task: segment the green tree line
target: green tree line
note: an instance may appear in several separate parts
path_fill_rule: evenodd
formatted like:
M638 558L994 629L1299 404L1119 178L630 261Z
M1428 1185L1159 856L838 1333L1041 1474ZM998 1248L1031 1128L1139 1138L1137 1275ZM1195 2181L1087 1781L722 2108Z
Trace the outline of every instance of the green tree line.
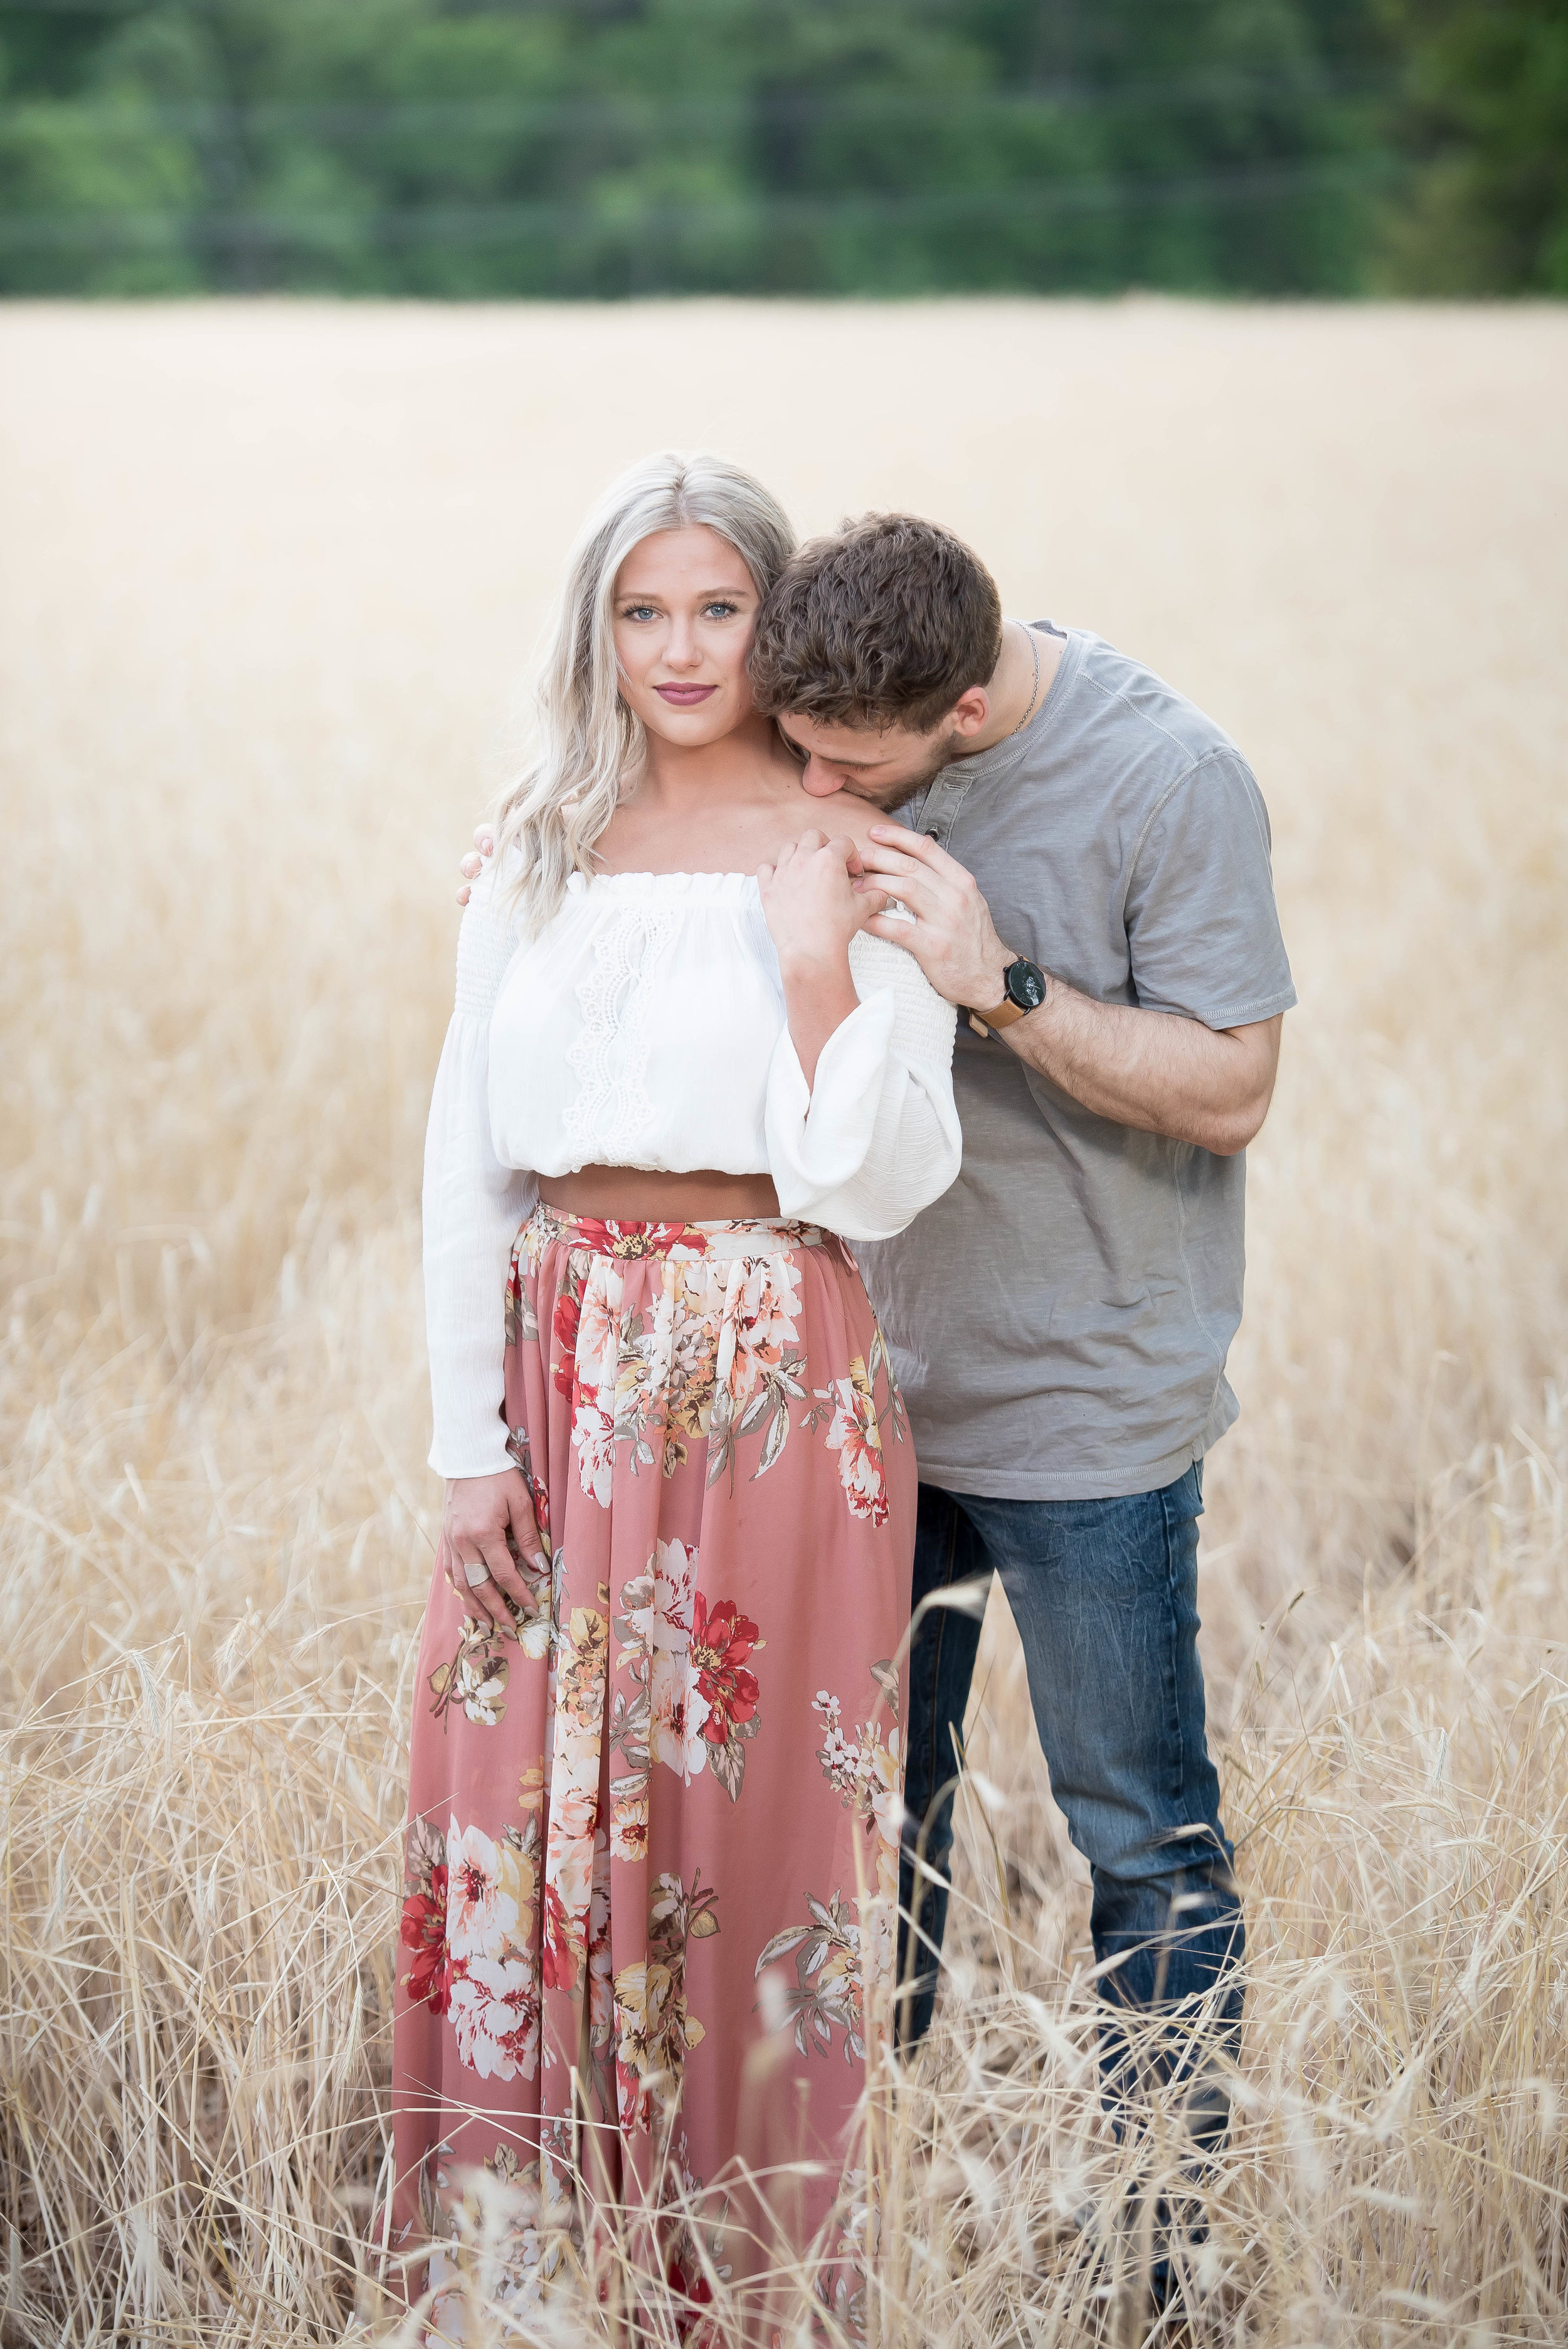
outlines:
M1133 286L1259 295L1568 291L1568 0L0 0L0 293L151 294L279 288L439 296L612 296L645 292L916 293L961 288L1101 293Z

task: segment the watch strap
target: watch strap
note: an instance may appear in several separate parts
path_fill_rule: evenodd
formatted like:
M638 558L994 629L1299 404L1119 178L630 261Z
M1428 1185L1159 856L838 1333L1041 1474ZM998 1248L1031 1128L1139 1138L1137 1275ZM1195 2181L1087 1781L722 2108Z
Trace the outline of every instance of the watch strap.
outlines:
M1023 1008L1005 997L1000 1004L979 1012L970 1009L967 1016L972 1029L984 1038L994 1029L1002 1029L1026 1016Z

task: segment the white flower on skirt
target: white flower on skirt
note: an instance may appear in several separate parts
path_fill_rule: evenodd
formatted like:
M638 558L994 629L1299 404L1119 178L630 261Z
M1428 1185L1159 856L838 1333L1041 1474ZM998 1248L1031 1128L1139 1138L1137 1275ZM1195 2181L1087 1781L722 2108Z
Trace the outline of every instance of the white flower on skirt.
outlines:
M542 1660L549 1651L552 1634L552 1623L550 1612L546 1609L517 1627L518 1643L524 1656L534 1661Z
M556 1893L569 1920L584 1925L589 1913L593 1882L595 1840L591 1829L584 1834L571 1838L552 1832L545 1868L546 1881Z
M825 1440L829 1447L839 1452L839 1474L851 1516L880 1526L888 1523L889 1504L877 1412L862 1361L858 1357L851 1362L850 1377L830 1381L827 1389L814 1391L819 1399L833 1404L833 1416Z
M905 1810L902 1796L903 1773L900 1756L900 1730L895 1726L889 1728L885 1743L878 1737L872 1740L871 1756L871 1806L883 1842L896 1849L901 1842Z
M475 1958L453 1982L449 2011L460 2061L480 2075L505 2081L531 2075L537 2068L539 2049L539 2005L531 1962L519 1956L503 1961Z
M624 1299L624 1277L618 1265L597 1257L583 1290L575 1350L575 1366L582 1383L614 1391L620 1340L620 1323Z
M611 1502L614 1450L614 1427L613 1416L600 1409L596 1402L583 1401L576 1412L572 1436L573 1446L577 1450L581 1488L586 1496L595 1499L601 1506L608 1507Z
M695 1545L688 1548L678 1540L667 1542L656 1539L650 1568L653 1590L650 1605L628 1609L625 1618L630 1632L651 1649L685 1652L690 1646L698 1553Z
M650 1685L650 1752L655 1759L663 1763L687 1783L706 1767L708 1748L701 1732L711 1710L698 1685L699 1675L688 1654L660 1651L654 1655Z
M496 1843L475 1825L460 1829L454 1816L447 1833L447 1862L449 1871L447 1935L453 1962L500 1956L516 1932L519 1918L515 1867L508 1865Z
M610 1851L613 1857L620 1861L633 1864L646 1860L649 1832L649 1803L645 1788L635 1795L616 1796L612 1813L610 1830Z
M718 1373L738 1406L748 1399L764 1371L779 1367L787 1346L797 1342L801 1271L790 1257L766 1255L748 1262L738 1288L726 1299L726 1329L721 1345Z
M595 1729L583 1727L557 1710L550 1803L552 1831L573 1840L592 1836L597 1816L601 1760L599 1737Z

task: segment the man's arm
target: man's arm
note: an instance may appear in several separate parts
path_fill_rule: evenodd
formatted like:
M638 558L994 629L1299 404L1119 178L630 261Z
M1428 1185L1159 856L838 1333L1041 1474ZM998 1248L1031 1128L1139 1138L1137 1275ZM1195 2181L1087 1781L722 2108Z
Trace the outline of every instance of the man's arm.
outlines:
M1270 1104L1277 1069L1282 1017L1220 1031L1180 1015L1099 1003L1050 974L1047 1000L1038 1009L995 1032L1022 1060L1097 1114L1134 1128L1191 1143L1218 1155L1235 1155L1257 1134ZM913 926L885 915L870 919L865 927L912 951L937 991L952 1003L983 1009L1004 999L1003 974L1017 954L1000 938L974 875L933 841L901 827L879 824L862 858L867 875L907 905L918 918Z
M1270 1105L1278 1064L1283 1017L1217 1032L1187 1017L1098 1002L1052 977L1046 1004L997 1033L1024 1061L1093 1112L1118 1123L1192 1143L1222 1157L1237 1154L1256 1135Z

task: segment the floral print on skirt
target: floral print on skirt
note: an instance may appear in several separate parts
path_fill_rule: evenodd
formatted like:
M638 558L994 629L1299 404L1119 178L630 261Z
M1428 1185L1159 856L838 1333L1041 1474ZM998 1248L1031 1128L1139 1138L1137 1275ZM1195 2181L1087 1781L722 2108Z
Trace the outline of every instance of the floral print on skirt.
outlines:
M902 1776L898 1661L909 1619L916 1470L886 1350L852 1257L840 1239L791 1222L619 1225L559 1216L541 1206L519 1233L505 1301L508 1446L531 1490L548 1564L523 1561L531 1603L505 1635L464 1608L438 1561L418 1667L395 2044L395 2250L455 2236L487 2195L480 2171L511 2187L516 2220L492 2299L525 2304L583 2252L583 2211L605 2201L672 2213L654 2231L667 2278L702 2302L705 2265L722 2276L766 2260L769 2228L801 2242L834 2204L865 2075L868 1996L893 1970ZM740 2179L772 2170L778 2189L759 2209Z

